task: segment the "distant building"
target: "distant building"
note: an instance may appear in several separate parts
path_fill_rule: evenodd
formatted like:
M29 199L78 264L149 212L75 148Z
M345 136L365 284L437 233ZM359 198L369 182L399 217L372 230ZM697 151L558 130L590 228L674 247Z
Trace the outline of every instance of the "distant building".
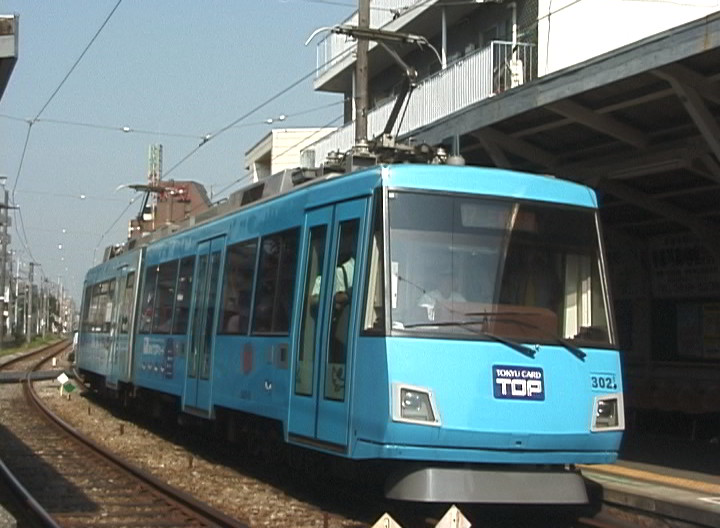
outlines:
M245 153L245 167L250 173L252 177L251 181L256 182L269 176L287 169L295 168L301 166L300 153L307 145L317 141L335 131L335 128L286 128L273 130Z
M142 237L144 233L148 233L170 224L176 224L191 216L201 213L209 208L211 203L204 186L198 182L188 181L160 180L156 185L165 189L165 191L156 193L155 206L151 205L153 200L148 200L140 216L130 221L128 237L129 239Z

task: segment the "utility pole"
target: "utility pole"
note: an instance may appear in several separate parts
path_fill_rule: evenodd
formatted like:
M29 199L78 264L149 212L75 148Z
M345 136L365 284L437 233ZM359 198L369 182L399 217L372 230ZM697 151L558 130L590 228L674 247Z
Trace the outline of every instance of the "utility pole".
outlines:
M32 310L33 312L33 283L35 262L30 262L29 265L28 290L27 330L26 335L26 342L29 343L32 341L33 327Z
M7 300L5 297L6 275L8 234L7 231L9 217L8 214L8 190L3 188L3 194L4 199L1 205L2 209L0 212L2 227L2 238L0 246L0 289L2 292L2 305L0 308L0 320L2 323L0 326L0 350L2 350L5 334L5 320L4 313ZM3 187L5 182L3 179Z
M58 333L62 335L63 325L63 311L62 302L63 296L62 277L58 275L58 295L57 299L58 319L59 326L58 329Z
M15 331L17 334L18 324L18 314L19 294L20 272L20 266L21 262L18 253L17 255L17 272L15 278L15 293L14 316L14 325Z
M49 309L51 292L50 283L45 277L44 281L45 285L45 310L44 315L45 325L43 329L43 338L45 338L47 334L48 329L50 322L50 314Z
M30 271L28 271L28 305L27 314L24 316L27 320L27 332L25 332L25 342L29 344L32 339L32 291L33 273L35 270L35 263L31 261L30 266Z
M356 145L367 141L367 116L369 105L369 99L368 86L369 82L368 61L368 57L369 41L364 38L357 38L357 52L355 74L355 94L356 98L355 111L356 126L355 133ZM370 16L370 0L358 0L358 28L369 28Z
M8 283L7 278L7 267L8 263L7 254L8 254L7 247L10 241L10 236L8 233L8 227L11 223L8 211L16 208L9 205L9 193L5 186L5 177L1 177L0 185L3 187L3 200L0 204L0 223L2 226L2 232L0 236L0 288L2 300L0 311L0 320L3 324L0 324L0 349L1 351L6 331L6 318L5 314L9 307L9 286L7 297L5 294Z

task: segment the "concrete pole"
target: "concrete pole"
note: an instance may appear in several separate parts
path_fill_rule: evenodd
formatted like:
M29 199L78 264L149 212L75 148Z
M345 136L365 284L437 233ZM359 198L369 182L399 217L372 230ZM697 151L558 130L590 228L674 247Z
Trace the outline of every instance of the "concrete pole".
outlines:
M33 327L32 310L33 312L33 289L34 269L35 263L30 261L29 265L28 294L28 304L27 325L26 342L29 343L32 341Z
M369 85L368 58L369 41L366 39L358 39L357 44L357 54L355 74L356 85L355 90L357 99L355 120L356 118L356 144L367 140L368 135L367 128L367 117L369 102L368 83ZM358 28L369 28L370 16L370 0L358 0Z
M14 315L14 327L17 331L18 325L18 315L19 293L20 271L20 259L18 255L17 266L17 270L15 278L15 292Z
M47 283L46 291L45 314L45 323L44 338L48 329L51 331L53 330L49 327L50 323L50 312L49 308L50 304L50 298L52 289L50 288L51 284L46 278L45 282Z
M58 279L59 292L58 293L58 318L60 323L59 332L61 334L63 333L64 325L64 292L62 284L62 277L59 276Z
M0 350L2 349L4 338L6 333L5 331L6 323L4 314L6 305L9 306L8 300L5 297L6 276L7 258L8 204L9 192L5 189L3 193L4 199L0 213L2 225L2 238L0 250L0 290L2 293L3 302L0 308L0 320L3 324L0 324Z
M38 319L39 323L38 333L42 335L43 339L46 337L46 324L45 315L46 299L45 282L44 279L41 283L41 293L40 300L41 302Z
M27 341L28 329L28 286L27 282L24 286L23 314L23 333L26 337Z

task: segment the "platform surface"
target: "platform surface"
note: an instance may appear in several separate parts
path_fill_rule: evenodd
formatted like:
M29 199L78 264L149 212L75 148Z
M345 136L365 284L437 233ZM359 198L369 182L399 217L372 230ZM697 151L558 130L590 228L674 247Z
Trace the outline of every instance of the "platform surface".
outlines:
M608 465L585 466L581 468L584 476L602 486L604 501L696 524L714 527L720 526L720 444L654 435L638 435L628 434L624 442L620 460L616 464Z

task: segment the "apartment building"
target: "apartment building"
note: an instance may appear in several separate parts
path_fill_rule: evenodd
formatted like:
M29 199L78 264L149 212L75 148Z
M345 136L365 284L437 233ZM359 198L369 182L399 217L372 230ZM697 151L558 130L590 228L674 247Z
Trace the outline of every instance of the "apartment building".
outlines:
M467 0L371 0L370 27L420 35L426 38L432 46L393 45L393 49L418 72L418 82L395 134L403 136L481 101L541 77L613 50L651 35L718 10L720 3L716 0L689 0L684 2L620 0ZM341 93L346 97L345 127L310 146L319 164L330 151L347 151L354 143L353 115L354 74L356 42L346 36L330 33L316 45L319 70L313 85L316 90ZM386 50L371 41L369 53L369 88L371 108L368 117L368 136L373 137L384 128L403 79L403 71ZM338 24L357 25L356 14Z

